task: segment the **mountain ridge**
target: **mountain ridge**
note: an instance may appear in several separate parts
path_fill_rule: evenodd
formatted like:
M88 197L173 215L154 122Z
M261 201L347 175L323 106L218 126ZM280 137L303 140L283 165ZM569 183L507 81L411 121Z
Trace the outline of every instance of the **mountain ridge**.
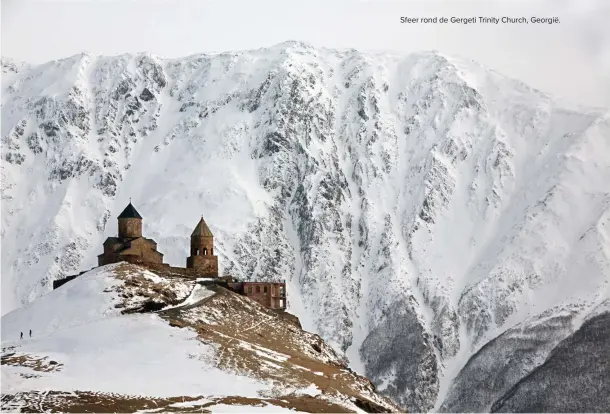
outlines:
M43 293L51 280L92 264L103 237L113 232L112 219L132 196L144 218L144 234L155 239L170 264L183 265L189 232L203 210L216 240L222 270L243 278L286 279L293 299L290 304L307 329L318 333L401 405L412 411L425 411L440 403L453 378L481 346L512 326L555 306L586 304L608 295L608 192L603 183L610 180L607 156L608 114L566 108L547 95L473 63L432 53L402 56L321 49L297 43L258 50L164 60L142 55L107 58L79 57L77 67L57 61L43 71L33 68L2 79L3 195L3 240L16 239L15 247L3 253L3 306L17 306ZM33 220L25 212L44 208L46 218ZM383 362L373 354L381 348L385 351Z

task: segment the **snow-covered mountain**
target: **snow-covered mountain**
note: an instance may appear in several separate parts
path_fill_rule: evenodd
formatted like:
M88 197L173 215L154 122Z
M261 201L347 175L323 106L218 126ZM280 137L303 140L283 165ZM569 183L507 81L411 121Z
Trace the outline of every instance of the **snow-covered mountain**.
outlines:
M316 332L349 358L353 367L410 412L448 406L467 364L473 364L481 348L507 330L555 320L547 315L574 314L576 323L567 323L534 362L516 361L514 384L542 363L559 341L578 330L581 322L610 296L610 112L568 106L524 84L472 63L433 52L405 56L322 49L293 41L258 50L167 60L148 54L101 57L81 55L36 66L3 61L2 94L2 314L48 291L52 279L94 266L104 238L117 232L115 219L130 197L144 218L144 235L155 239L169 264L184 265L189 235L202 213L213 230L223 272L248 279L287 279L290 310L300 316L305 328ZM469 404L472 411L489 409L501 395Z

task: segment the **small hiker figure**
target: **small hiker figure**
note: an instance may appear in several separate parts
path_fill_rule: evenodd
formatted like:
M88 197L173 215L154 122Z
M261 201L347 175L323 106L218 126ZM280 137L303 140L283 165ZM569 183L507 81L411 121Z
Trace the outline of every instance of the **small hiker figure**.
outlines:
M30 328L29 333L30 338L32 335L32 331Z
M23 339L23 332L21 332L20 340L21 339Z

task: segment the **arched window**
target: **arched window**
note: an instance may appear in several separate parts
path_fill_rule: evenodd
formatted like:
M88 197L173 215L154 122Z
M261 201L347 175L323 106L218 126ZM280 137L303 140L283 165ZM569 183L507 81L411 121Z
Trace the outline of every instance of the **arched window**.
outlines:
M203 256L206 256L207 254L207 248L203 248Z
M199 250L197 247L195 250L195 255L194 253L195 256L199 255Z
M256 293L260 293L260 286L257 285L256 288Z

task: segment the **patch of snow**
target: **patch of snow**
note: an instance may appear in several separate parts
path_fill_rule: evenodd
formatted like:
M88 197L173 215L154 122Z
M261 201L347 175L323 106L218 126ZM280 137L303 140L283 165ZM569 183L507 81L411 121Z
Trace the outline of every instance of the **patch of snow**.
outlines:
M166 279L163 278L158 275L151 272L147 270L142 270L142 271L138 273L145 278L153 282L154 283L160 283L164 284L168 283Z
M278 370L283 368L283 367L279 365L269 361L265 359L261 359L260 362L263 365L267 368L269 368L273 370Z
M197 406L207 404L214 401L208 398L201 398L201 399L190 401L170 404L169 407L178 408L185 408Z
M270 405L261 406L241 405L233 405L220 404L209 407L205 407L213 413L234 413L238 414L251 413L286 413L303 412L286 408Z
M163 308L163 310L167 310L172 309L179 308L195 304L211 296L215 295L215 292L206 288L206 287L202 285L197 284L193 287L189 296L182 302L176 305Z
M196 282L215 282L219 280L216 278L198 278L197 277Z
M256 347L255 352L258 355L262 357L271 359L279 362L283 362L289 360L289 356L266 349L261 349L263 348Z
M113 272L118 264L105 265L82 275L39 298L35 301L23 307L10 312L2 317L1 329L3 344L22 343L29 341L29 330L32 330L32 340L72 327L82 325L104 318L121 314L119 309L113 307L120 302L116 293L110 290L124 283L120 280L116 279ZM24 333L24 341L20 341L20 332Z
M2 392L23 392L45 389L61 391L92 391L160 397L167 397L183 395L211 395L228 396L238 394L245 397L257 397L260 391L270 390L273 386L251 378L227 373L215 367L213 363L215 353L214 348L197 340L197 335L194 331L171 327L155 314L143 314L111 317L49 333L45 336L25 341L16 346L16 351L36 356L45 356L64 365L60 371L50 373L30 371L41 376L24 381L19 375L26 368L7 366L2 367Z
M305 388L299 389L295 392L295 394L300 395L308 395L314 397L318 396L322 393L320 389L316 386L312 384Z
M277 361L278 362L283 362L287 361L290 357L288 355L270 350L270 349L259 346L246 342L239 340L238 344L241 348L252 350L258 355L265 358Z

